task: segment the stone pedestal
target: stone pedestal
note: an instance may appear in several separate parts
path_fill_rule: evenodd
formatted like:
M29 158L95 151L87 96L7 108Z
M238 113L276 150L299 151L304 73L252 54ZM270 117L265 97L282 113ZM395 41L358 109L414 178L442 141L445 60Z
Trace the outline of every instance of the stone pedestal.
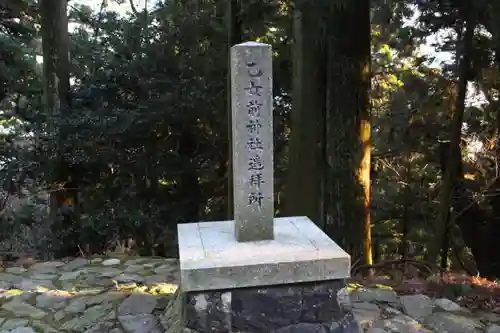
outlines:
M356 328L352 325L350 313L345 312L339 305L337 292L345 286L345 280L350 274L350 256L337 245L307 217L285 217L274 219L274 239L254 242L238 242L234 236L234 221L208 222L182 224L178 226L181 276L181 288L183 292L183 317L184 325L200 333L213 332L222 333L227 332L266 333L270 332L289 333L295 332L300 333L316 332L327 333L357 333Z
M249 242L238 242L234 236L235 221L189 223L178 225L181 282L183 291L197 291L216 290L257 286L288 284L339 279L344 279L350 276L350 256L333 241L307 217L285 217L274 219L274 239Z
M337 295L338 291L345 286L344 280L326 281L263 287L255 287L216 291L200 292L188 292L185 296L184 320L186 327L200 333L232 333L240 332L267 333L271 332L280 333L360 333L359 327L353 319L352 314L341 307Z

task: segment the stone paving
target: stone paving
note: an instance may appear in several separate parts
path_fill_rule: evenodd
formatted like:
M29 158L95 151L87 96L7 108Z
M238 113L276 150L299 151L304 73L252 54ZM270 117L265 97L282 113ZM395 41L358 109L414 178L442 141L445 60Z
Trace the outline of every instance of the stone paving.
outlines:
M32 265L14 266L2 269L0 276L0 333L27 333L40 332L53 333L60 332L111 333L134 332L140 333L151 332L165 332L171 325L163 319L168 310L168 306L178 286L178 261L173 259L151 258L96 258L92 259L76 258L69 261L40 262Z
M190 331L181 328L179 320L180 304L177 290L179 278L178 261L174 259L138 257L105 257L89 259L79 258L62 261L43 262L2 268L0 275L0 333L53 333L74 332L97 333L177 333ZM375 333L439 333L500 333L500 315L489 313L472 313L447 299L431 299L423 295L398 296L393 290L385 288L368 289L351 285L340 292L338 298L343 306L351 309L360 328L360 332ZM322 332L312 325L304 324L300 333L324 332L342 332L333 327L325 328ZM299 333L295 330L288 330L279 329L280 333Z
M398 295L392 290L384 287L368 289L361 286L352 287L344 296L343 301L345 307L352 309L355 318L363 332L372 333L480 333L500 333L500 315L492 313L480 312L473 313L446 298L432 299L425 295Z

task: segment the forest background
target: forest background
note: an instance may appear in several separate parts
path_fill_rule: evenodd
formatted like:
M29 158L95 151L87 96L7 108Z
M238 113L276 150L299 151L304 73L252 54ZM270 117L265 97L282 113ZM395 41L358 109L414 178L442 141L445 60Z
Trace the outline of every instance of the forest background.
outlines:
M176 256L176 223L227 219L232 217L228 77L228 51L230 46L249 39L271 44L274 52L275 215L307 215L353 256L354 269L406 264L437 270L461 270L491 278L500 277L500 147L498 140L500 133L500 4L492 0L334 0L240 0L99 1L5 1L0 4L0 173L0 254L49 258L116 251L153 255Z

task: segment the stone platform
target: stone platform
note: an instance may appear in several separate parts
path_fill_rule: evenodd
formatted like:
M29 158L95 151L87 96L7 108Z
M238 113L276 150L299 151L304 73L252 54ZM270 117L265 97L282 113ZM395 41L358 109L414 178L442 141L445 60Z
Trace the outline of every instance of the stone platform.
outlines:
M274 239L270 240L247 242L237 242L234 230L234 221L210 222L191 223L178 225L180 263L182 287L182 291L201 291L259 286L344 279L350 277L350 256L336 244L318 227L306 217L285 217L274 219Z

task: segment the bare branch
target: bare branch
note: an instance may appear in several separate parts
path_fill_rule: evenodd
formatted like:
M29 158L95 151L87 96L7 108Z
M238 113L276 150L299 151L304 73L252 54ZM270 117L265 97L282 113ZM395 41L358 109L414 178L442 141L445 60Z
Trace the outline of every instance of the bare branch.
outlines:
M133 0L129 0L130 5L132 10L135 15L139 15L139 14L133 2Z

